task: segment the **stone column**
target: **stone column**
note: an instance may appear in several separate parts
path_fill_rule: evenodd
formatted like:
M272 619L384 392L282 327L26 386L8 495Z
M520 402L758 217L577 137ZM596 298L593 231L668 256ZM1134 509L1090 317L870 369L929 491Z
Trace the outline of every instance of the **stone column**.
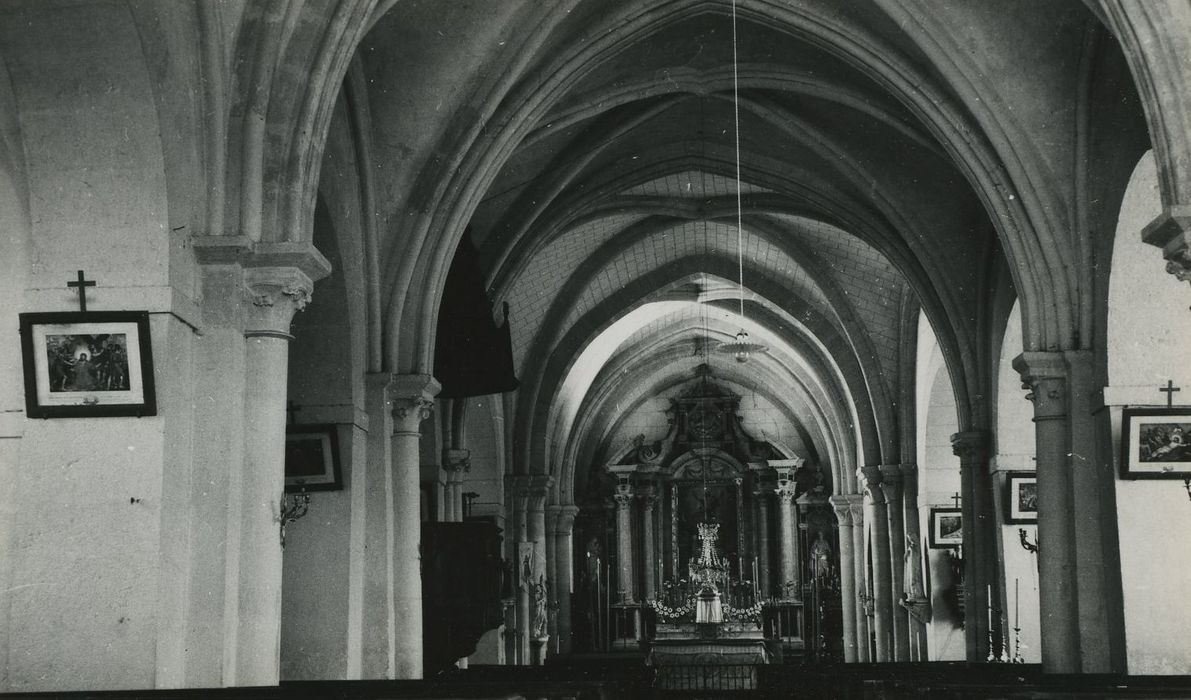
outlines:
M618 559L618 586L622 602L635 602L634 585L632 534L632 510L633 488L630 483L622 482L617 485L614 497L617 504L617 537Z
M462 489L464 476L470 469L470 450L453 448L447 450L447 458L444 466L447 473L447 486L445 516L444 521L453 522L463 522L463 510Z
M422 587L420 552L420 423L431 415L435 396L440 389L439 383L430 375L395 375L391 389L394 424L392 447L394 544L394 610L397 623L394 660L394 676L398 679L417 679L423 676Z
M881 487L886 503L886 509L888 520L888 546L890 554L890 578L892 604L891 609L893 628L893 660L899 662L910 661L908 617L907 610L898 603L904 598L904 557L905 545L902 476L899 465L882 465L881 469L882 477Z
M572 651L572 596L574 589L574 567L573 530L575 518L580 509L572 504L558 507L559 511L555 526L556 545L554 590L557 609L556 623L557 653L568 654Z
M643 488L641 498L643 509L642 521L643 553L643 592L642 601L654 600L656 594L656 579L655 522L655 509L658 499L655 487L651 485Z
M771 575L770 571L769 502L769 495L772 491L759 486L754 495L757 507L757 544L760 593L763 598L769 597Z
M854 577L853 525L851 507L846 497L840 496L831 496L830 501L837 517L839 537L839 566L841 590L844 661L850 663L857 662L856 607L849 602L856 600L856 589Z
M1027 352L1014 360L1014 367L1021 373L1035 412L1038 518L1042 669L1049 673L1121 672L1124 665L1124 647L1115 505L1114 476L1110 463L1100 463L1095 448L1092 408L1096 386L1089 352Z
M974 430L955 434L951 437L954 453L960 457L961 477L965 579L965 630L969 661L980 662L987 661L989 654L989 590L993 600L999 600L999 586L996 574L995 520L992 507L992 490L989 472L989 436L986 431ZM994 653L1000 652L1000 618L996 615L992 622L992 634Z
M295 267L251 267L244 271L246 310L244 335L246 339L244 407L244 464L240 482L241 502L237 577L238 605L235 640L234 682L238 685L275 685L279 681L282 563L279 523L280 505L284 489L284 462L289 333L293 313L305 307L314 286L309 276Z
M865 491L866 520L870 523L873 570L873 591L874 629L876 661L881 662L892 661L892 604L888 523L887 507L881 487L882 475L880 466L866 466L861 469Z
M903 483L902 491L903 499L903 521L905 532L905 542L904 566L910 569L909 583L911 589L904 591L905 599L903 604L909 616L910 661L924 661L928 659L926 629L926 622L929 618L928 606L922 572L921 541L918 507L918 488L917 465L911 462L903 462L901 468Z
M365 384L365 399L369 421L366 474L353 473L352 500L362 499L366 505L358 511L364 515L364 587L361 644L362 665L361 679L392 679L394 671L394 652L396 623L393 592L393 496L392 443L393 421L390 393L393 376L387 372L367 374ZM353 520L357 512L353 504Z
M533 573L533 546L528 537L528 521L529 481L526 475L509 476L508 491L511 497L513 512L511 538L514 543L513 554L517 595L515 606L515 615L516 623L511 633L513 641L510 658L513 663L524 665L530 663L529 644L529 635L532 579Z
M842 497L848 499L852 513L853 557L853 574L856 596L851 602L856 611L857 662L866 663L872 661L871 640L869 617L871 598L867 604L864 599L870 595L867 579L866 560L867 543L865 537L865 517L863 496L858 493Z
M801 600L801 582L798 572L798 534L796 510L794 506L796 484L788 473L779 472L778 486L774 489L778 502L778 518L780 557L780 591L783 599Z

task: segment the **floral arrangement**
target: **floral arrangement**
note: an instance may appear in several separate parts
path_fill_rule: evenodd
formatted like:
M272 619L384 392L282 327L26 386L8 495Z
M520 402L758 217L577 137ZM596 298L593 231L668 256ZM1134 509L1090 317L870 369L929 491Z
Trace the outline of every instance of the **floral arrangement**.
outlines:
M733 607L726 604L722 605L722 613L724 621L743 622L752 622L760 625L762 618L762 614L763 602L757 601L751 605L744 607Z
M684 603L674 606L668 605L662 601L656 600L649 602L650 607L655 611L658 621L668 623L682 621L693 621L694 617L694 599L687 599Z

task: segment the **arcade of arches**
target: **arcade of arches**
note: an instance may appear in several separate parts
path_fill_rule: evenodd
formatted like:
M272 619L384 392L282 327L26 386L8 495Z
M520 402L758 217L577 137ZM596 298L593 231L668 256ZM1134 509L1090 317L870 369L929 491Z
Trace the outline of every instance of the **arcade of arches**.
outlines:
M1191 252L1191 4L1183 0L854 0L736 0L711 0L179 0L5 0L0 3L0 284L0 550L0 691L258 686L290 679L420 678L446 665L525 664L647 647L660 624L681 615L703 523L717 525L725 614L759 622L772 657L869 662L1025 660L1048 673L1190 674L1191 504L1181 479L1135 479L1191 469L1177 430L1131 418L1128 407L1191 403ZM148 352L131 361L98 326L38 337L21 313L77 311L81 293L90 312L147 311ZM152 415L86 415L144 385L142 368L156 381ZM716 349L742 329L766 348L743 363ZM312 465L334 488L284 474L320 448ZM74 417L34 418L45 400L77 407ZM80 269L96 286L68 289ZM301 519L282 511L310 498Z

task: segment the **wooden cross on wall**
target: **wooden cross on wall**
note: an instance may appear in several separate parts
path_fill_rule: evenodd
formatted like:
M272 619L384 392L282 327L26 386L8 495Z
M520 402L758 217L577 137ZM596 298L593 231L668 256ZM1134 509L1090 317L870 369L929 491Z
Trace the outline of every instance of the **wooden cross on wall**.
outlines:
M77 281L68 281L67 286L70 288L77 288L79 299L80 312L86 312L87 310L85 291L87 287L94 287L97 283L93 280L85 280L85 276L83 270L77 270Z
M1167 385L1159 388L1159 391L1167 394L1167 408L1173 408L1173 393L1181 391L1181 388L1173 386L1173 380L1168 380Z
M961 507L961 495L957 492L951 497L954 502L954 507L957 508Z

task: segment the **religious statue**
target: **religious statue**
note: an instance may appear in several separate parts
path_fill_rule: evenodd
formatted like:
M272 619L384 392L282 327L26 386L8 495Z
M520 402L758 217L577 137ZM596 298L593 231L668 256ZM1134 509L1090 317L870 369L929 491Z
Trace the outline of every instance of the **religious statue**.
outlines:
M544 576L540 576L538 580L532 585L532 594L534 609L534 615L532 623L532 633L535 638L542 638L546 636L547 620L547 600L546 587L544 581Z
M817 538L810 548L809 552L812 580L821 586L830 587L833 568L832 563L832 550L830 545L826 540L823 530L819 530Z

